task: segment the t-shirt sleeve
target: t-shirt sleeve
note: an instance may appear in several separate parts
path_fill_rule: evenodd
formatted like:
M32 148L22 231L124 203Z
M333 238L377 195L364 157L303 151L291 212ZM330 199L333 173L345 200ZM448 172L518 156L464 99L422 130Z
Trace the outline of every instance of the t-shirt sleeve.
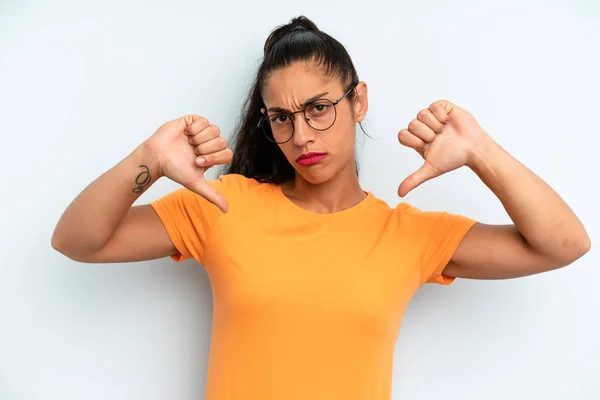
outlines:
M206 246L211 230L223 213L219 208L202 197L186 188L182 187L149 203L161 220L172 242L177 250L177 253L171 255L172 259L178 262L191 258L196 259L200 264L204 264ZM227 178L222 176L215 180L211 180L207 182L227 199L226 190L228 186L224 183Z
M415 244L415 249L418 253L420 273L420 283L436 283L444 285L448 285L455 281L453 277L445 276L442 272L449 262L464 237L477 221L464 216L442 211L422 211L415 207L402 203L399 207L401 211L402 225L407 231Z

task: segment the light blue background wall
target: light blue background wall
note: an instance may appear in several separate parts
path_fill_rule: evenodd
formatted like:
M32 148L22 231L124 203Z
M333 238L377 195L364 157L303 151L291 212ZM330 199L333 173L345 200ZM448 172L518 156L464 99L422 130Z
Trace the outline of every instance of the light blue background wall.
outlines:
M230 134L270 30L302 12L346 45L370 91L370 110L365 128L373 138L359 140L362 185L395 206L397 185L420 165L420 157L397 143L396 135L424 106L445 97L472 112L488 132L506 149L550 183L582 218L596 246L600 236L598 208L600 55L600 4L596 1L531 1L527 2L431 1L210 2L72 1L3 1L0 5L0 133L1 137L0 324L0 398L7 400L200 400L204 390L212 314L211 286L203 269L192 261L177 265L168 259L125 265L79 265L50 249L51 231L65 207L86 185L125 156L164 122L190 112L204 115ZM566 269L518 280L493 282L459 280L451 287L425 286L411 302L395 352L393 399L502 400L509 399L588 400L600 398L599 257L594 248L587 256ZM405 200L423 209L444 209L491 223L509 223L500 204L472 172L464 169L432 181L415 190ZM144 203L177 187L166 180L152 187L139 201Z

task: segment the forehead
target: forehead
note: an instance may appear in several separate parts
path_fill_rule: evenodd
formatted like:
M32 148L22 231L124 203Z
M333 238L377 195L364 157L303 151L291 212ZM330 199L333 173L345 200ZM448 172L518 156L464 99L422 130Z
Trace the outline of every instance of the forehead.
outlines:
M328 92L337 94L340 86L336 79L332 79L326 76L321 68L312 63L295 63L287 67L273 71L266 79L263 89L263 101L267 107L280 107L290 109L295 109L306 100L320 93Z

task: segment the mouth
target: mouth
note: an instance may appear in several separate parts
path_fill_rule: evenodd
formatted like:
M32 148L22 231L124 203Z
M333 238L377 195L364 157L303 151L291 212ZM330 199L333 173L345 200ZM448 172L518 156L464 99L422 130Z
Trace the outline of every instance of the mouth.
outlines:
M326 153L312 152L307 153L303 154L296 158L296 163L302 166L308 166L316 164L323 160L327 155Z

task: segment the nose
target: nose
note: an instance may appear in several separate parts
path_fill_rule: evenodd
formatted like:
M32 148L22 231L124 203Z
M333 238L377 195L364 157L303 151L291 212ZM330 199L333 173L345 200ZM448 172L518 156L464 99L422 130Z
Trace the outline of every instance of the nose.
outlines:
M315 132L308 123L302 113L300 113L295 115L293 140L295 145L299 147L304 147L308 143L314 141Z

